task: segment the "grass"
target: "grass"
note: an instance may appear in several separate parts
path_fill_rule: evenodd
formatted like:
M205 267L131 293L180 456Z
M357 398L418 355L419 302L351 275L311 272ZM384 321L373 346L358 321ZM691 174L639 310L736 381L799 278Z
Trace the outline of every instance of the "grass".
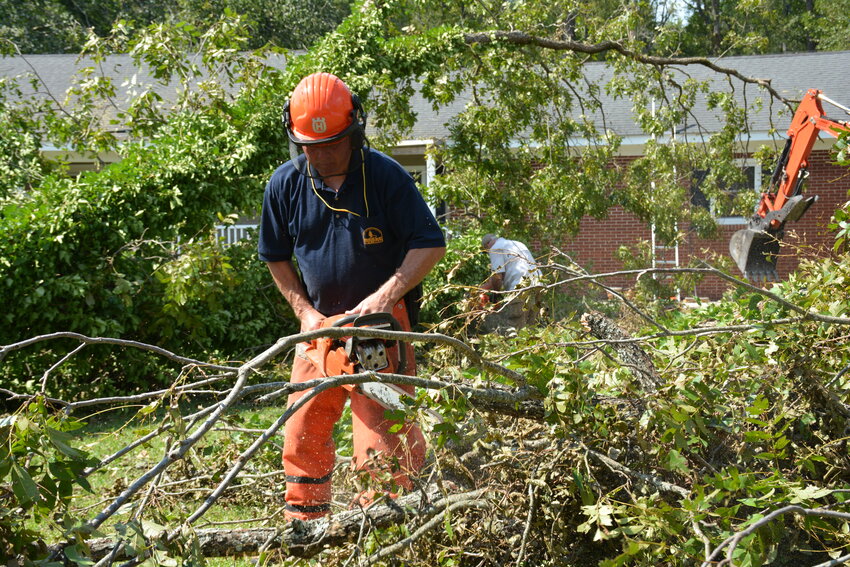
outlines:
M146 486L121 510L104 523L101 532L113 535L116 524L129 522L144 501L143 521L149 522L152 530L157 531L157 526L177 526L197 509L234 463L239 455L268 427L278 418L283 409L283 403L272 406L243 405L230 409L216 427L187 452L185 458L171 465L163 475ZM242 472L249 476L237 482L194 524L195 528L242 528L280 526L283 522L284 484L280 461L282 430L253 456ZM127 407L115 409L82 418L87 424L78 434L77 447L84 449L98 460L102 460L166 423L172 424L172 431L187 427L181 418L199 410L199 405L183 403L177 408L159 408ZM91 492L79 491L73 502L72 515L85 522L93 518L139 477L160 462L169 447L184 436L170 432L156 437L90 475ZM338 446L343 453L350 451L350 420L342 419L337 427ZM252 565L247 558L216 558L206 560L210 566L233 566ZM47 530L40 526L47 541L61 540L61 531L55 527Z

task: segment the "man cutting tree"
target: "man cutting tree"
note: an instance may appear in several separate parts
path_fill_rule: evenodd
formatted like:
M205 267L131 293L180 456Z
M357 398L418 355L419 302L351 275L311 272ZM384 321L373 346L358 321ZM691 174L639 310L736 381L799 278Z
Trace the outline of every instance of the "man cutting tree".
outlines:
M290 140L291 160L279 167L268 182L264 196L258 249L260 259L266 262L276 284L299 319L302 332L320 328L324 319L337 314L392 313L406 331L415 323L418 285L445 253L445 241L441 229L407 171L393 159L365 144L366 115L358 99L340 79L330 73L314 73L301 80L284 109L284 123ZM412 486L410 476L423 466L425 451L424 439L417 425L407 425L397 433L388 432L395 423L384 418L384 407L360 394L336 387L313 398L285 424L283 462L286 475L286 517L310 520L330 513L332 471L336 454L331 434L350 394L354 443L354 465L357 469L390 467L396 484L408 489ZM295 357L291 379L294 384L323 376L307 359ZM411 375L415 372L412 346L408 345L407 367L399 371ZM290 406L305 393L295 393L288 397Z
M482 246L488 253L492 275L480 286L484 292L481 296L482 306L489 304L489 296L486 292L491 291L512 292L522 283L531 286L537 285L541 275L534 258L526 245L520 241L507 239L493 234L485 234L482 238ZM487 330L508 329L518 329L525 326L533 316L532 310L536 308L537 298L529 302L521 296L513 295L499 308L498 312L489 314L483 327Z

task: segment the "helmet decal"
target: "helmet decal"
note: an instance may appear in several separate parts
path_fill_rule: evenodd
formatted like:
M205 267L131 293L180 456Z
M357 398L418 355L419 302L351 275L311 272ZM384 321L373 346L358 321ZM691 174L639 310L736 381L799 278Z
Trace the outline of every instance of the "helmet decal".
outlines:
M313 132L317 134L324 134L327 130L327 120L323 117L313 117L311 123Z

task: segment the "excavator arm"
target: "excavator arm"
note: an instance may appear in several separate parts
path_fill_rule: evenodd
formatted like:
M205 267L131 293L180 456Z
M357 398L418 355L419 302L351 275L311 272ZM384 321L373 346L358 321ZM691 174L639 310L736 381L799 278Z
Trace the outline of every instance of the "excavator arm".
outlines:
M775 168L767 191L763 192L747 228L736 232L730 240L730 254L746 278L755 281L777 280L776 264L785 223L799 219L817 199L817 195L808 197L802 195L803 186L808 173L808 158L821 131L837 137L843 132L850 131L850 121L827 118L823 112L822 102L828 102L850 115L849 109L831 100L815 89L810 89L799 104L787 133L788 137L785 147Z

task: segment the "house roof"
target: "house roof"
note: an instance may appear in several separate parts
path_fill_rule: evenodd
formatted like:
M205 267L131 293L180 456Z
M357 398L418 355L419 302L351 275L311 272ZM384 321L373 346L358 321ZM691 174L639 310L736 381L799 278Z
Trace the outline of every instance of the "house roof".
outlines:
M781 96L793 101L800 100L808 89L816 88L837 102L850 106L850 75L846 71L850 66L850 51L838 51L717 58L714 62L719 66L734 69L746 77L770 80L770 84ZM680 81L689 76L696 80L708 80L719 88L728 90L734 84L734 94L739 102L755 106L759 100L764 106L761 111L748 113L752 138L766 139L772 127L784 135L789 110L777 101L771 101L766 92L755 85L747 85L734 79L727 83L726 77L702 65L670 67ZM467 99L460 97L455 102L437 112L432 111L428 102L420 98L414 101L414 108L418 113L418 120L410 136L415 139L446 138L448 133L445 123L463 109ZM600 95L606 128L637 143L646 142L646 136L634 120L631 101L615 98L603 91ZM716 112L709 109L703 96L687 124L683 124L678 135L693 135L698 132L694 126L697 122L710 133L720 124ZM612 70L603 63L588 63L584 68L588 79L602 86L612 77ZM827 114L839 116L841 111L832 112L828 105L824 105ZM593 117L599 125L603 124L603 116L598 114ZM659 106L664 102L656 101Z
M734 69L744 76L769 79L773 88L781 95L792 100L799 100L808 89L815 87L839 102L850 105L850 75L846 71L850 66L850 51L836 51L718 58L715 62L720 66ZM37 76L43 85L34 91L24 84L24 96L53 97L62 102L77 70L92 65L91 60L79 59L77 55L58 54L15 56L0 58L0 76ZM734 79L729 83L725 77L701 65L670 67L683 80L686 75L698 80L707 80L728 91L731 84L739 101L753 105L758 99L764 103L764 110L748 114L752 137L766 139L772 124L783 135L787 118L787 109L775 101L771 102L763 90L754 85L746 85ZM129 55L111 55L100 64L100 71L111 77L116 88L115 107L126 105L131 89L152 88L168 101L174 98L174 87L159 86L148 69L136 67ZM418 118L409 136L412 141L447 140L449 133L446 123L464 109L468 98L461 96L450 104L435 111L425 99L417 95L411 103ZM603 91L601 97L605 127L639 145L647 140L634 120L631 100L615 99ZM710 133L719 123L715 112L709 110L703 99L692 115L694 124L683 124L678 135L691 136L698 132L693 126L697 121ZM613 73L604 63L589 63L585 67L588 79L604 85ZM102 109L104 122L114 117L117 108L109 106ZM275 56L268 64L282 69L286 62L284 56ZM602 125L602 115L593 117Z
M177 100L177 81L165 85L158 80L147 65L136 65L129 54L108 55L102 62L95 63L91 58L72 54L35 54L29 55L0 57L0 77L8 78L17 77L23 97L34 97L40 99L54 99L57 104L64 104L69 90L81 81L80 71L94 66L94 74L109 77L115 89L115 94L110 104L105 104L99 109L100 119L110 130L121 132L122 126L113 122L120 111L125 110L134 94L148 89L160 95L164 101L159 105L167 109ZM266 59L271 67L283 69L286 63L286 56L275 54ZM193 88L210 76L202 72L192 83ZM39 80L34 88L29 79ZM194 61L189 58L185 63L190 64Z

